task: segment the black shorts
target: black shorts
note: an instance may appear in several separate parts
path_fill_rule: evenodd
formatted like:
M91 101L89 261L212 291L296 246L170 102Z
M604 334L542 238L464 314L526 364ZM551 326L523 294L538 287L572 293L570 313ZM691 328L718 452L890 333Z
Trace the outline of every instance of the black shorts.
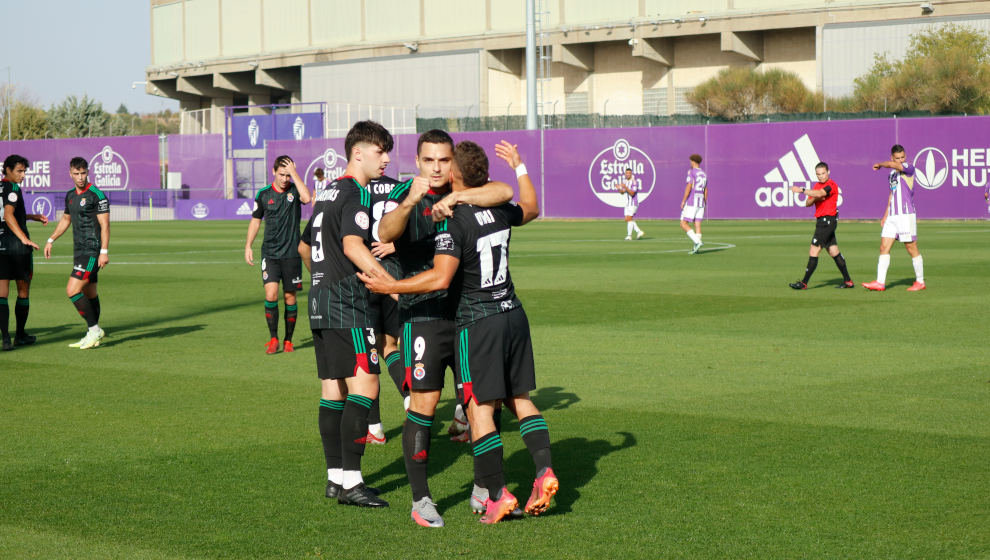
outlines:
M399 319L398 304L391 296L382 294L376 294L372 293L370 297L372 304L377 306L379 310L379 319L376 326L376 331L391 336L396 339L400 336L401 328Z
M454 350L455 328L454 322L450 320L435 320L419 322L406 322L402 326L401 350L405 368L405 379L403 383L403 390L432 391L442 390L444 386L444 378L447 367L454 368Z
M837 245L835 233L836 232L838 217L837 216L823 216L817 218L815 232L811 244L819 247L826 248Z
M91 284L96 284L98 281L99 266L98 268L98 255L78 254L74 254L73 267L70 277L85 281Z
M300 257L290 257L282 259L266 258L262 258L261 268L263 283L282 283L284 292L290 293L297 292L302 290L302 263Z
M351 328L349 329L316 329L312 331L317 365L318 377L322 379L344 379L356 376L358 368L375 375L380 373L378 352L375 347L376 333L375 328Z
M29 253L8 255L10 254L0 254L0 280L30 281L33 276L33 253Z
M531 337L527 316L521 307L514 310L484 318L459 331L457 337L455 369L458 382L463 384L464 404L473 399L477 403L499 400L529 392L535 389L535 369Z

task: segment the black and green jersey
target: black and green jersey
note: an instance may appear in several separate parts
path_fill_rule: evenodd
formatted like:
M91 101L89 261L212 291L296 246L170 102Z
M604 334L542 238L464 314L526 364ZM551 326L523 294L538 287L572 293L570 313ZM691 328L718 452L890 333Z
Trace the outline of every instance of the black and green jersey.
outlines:
M439 225L433 221L432 214L433 205L447 194L429 190L411 211L405 228L401 237L395 241L396 253L404 277L409 277L433 268L435 240ZM456 307L456 298L450 298L446 289L425 294L399 295L400 321L405 322L428 321L442 319L453 320ZM408 196L411 180L394 187L388 198L398 205Z
M109 201L106 195L92 184L88 184L82 192L78 192L76 188L70 189L67 193L65 199L65 211L70 217L73 229L74 251L75 255L97 255L102 247L102 232L97 218L98 214L109 214Z
M356 275L357 268L343 252L343 239L348 236L358 236L370 247L370 206L371 200L369 192L350 176L344 176L329 184L317 197L312 216L307 227L310 231L312 288L309 292L309 312L311 329L367 328L376 326L378 309L368 302L370 293Z
M11 206L14 210L14 217L24 234L30 237L27 227L27 221L23 193L18 184L6 181L1 181L0 186L0 226L0 254L12 255L31 254L31 247L24 245L21 241L6 224L6 207Z
M459 268L461 291L457 308L456 321L458 327L464 327L482 318L521 307L521 303L516 296L508 267L509 243L511 236L511 226L518 226L522 224L523 210L515 204L508 203L494 208L485 208L468 205L457 206L453 217L442 223L447 225L447 230L437 234L435 241L435 254L452 255L460 260Z
M271 258L276 259L294 257L298 256L301 208L298 189L295 184L291 183L288 188L281 192L271 184L257 192L252 217L264 221L264 236L262 244L262 258Z

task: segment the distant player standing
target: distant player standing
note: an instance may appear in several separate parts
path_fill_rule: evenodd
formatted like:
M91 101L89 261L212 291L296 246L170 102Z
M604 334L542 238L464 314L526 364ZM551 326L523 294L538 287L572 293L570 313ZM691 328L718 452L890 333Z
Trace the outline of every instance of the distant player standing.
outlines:
M70 162L70 173L75 187L68 191L65 198L65 211L44 249L45 259L51 258L53 243L72 225L74 246L73 268L66 289L67 295L79 314L85 319L88 329L86 335L79 341L68 346L86 349L98 346L105 335L98 323L101 313L101 306L97 290L98 274L109 262L108 248L109 244L109 199L99 189L88 182L88 162L80 157L74 157Z
M324 170L321 168L317 168L314 173L314 184L312 196L314 205L316 196L325 189L329 181L327 179L324 174Z
M807 284L818 265L818 256L822 248L826 248L829 254L834 260L844 280L836 288L853 288L854 284L849 275L845 261L838 247L835 234L838 220L837 202L840 192L838 185L831 179L828 165L824 162L820 162L816 166L815 170L818 181L814 189L791 186L792 192L805 194L807 198L804 206L815 206L816 227L809 251L809 258L804 278L800 281L789 284L791 288L798 290L807 289Z
M390 161L388 153L393 148L393 137L382 125L371 121L361 121L352 127L344 140L348 163L344 175L331 183L318 199L309 222L311 230L311 289L309 295L309 315L321 388L318 422L327 468L326 497L337 498L339 503L369 507L386 507L390 505L364 484L360 466L367 439L369 410L379 394L379 358L375 345L379 335L376 326L379 315L367 289L354 274L360 270L392 279L370 251L371 196L366 187L370 180L380 177Z
M644 233L638 226L634 220L638 207L639 182L633 176L631 169L627 168L624 173L624 177L620 179L617 187L619 191L625 195L624 214L624 218L627 224L627 235L624 240L631 240L633 231L636 231L636 238L639 239L643 237Z
M283 285L285 308L285 335L283 349L286 353L294 351L292 340L298 312L296 293L302 289L302 265L298 251L300 228L301 205L309 203L311 198L309 191L297 172L294 162L288 155L277 157L273 165L273 182L258 192L255 198L254 210L249 224L245 249L245 261L253 267L254 262L252 245L264 219L265 231L262 246L261 270L265 295L265 315L271 338L266 346L266 354L277 354L279 344L278 333L278 289L280 281Z
M707 204L707 175L700 167L702 156L698 154L693 154L689 157L690 167L687 176L687 183L681 203L681 209L680 226L694 243L693 249L689 254L696 254L703 245L702 239L701 226ZM694 231L690 228L693 222Z
M20 186L28 165L26 158L18 155L10 155L3 161L3 179L0 183L0 244L0 334L2 334L2 350L7 351L12 350L15 344L19 346L33 344L37 338L26 333L25 327L29 312L29 297L30 285L33 274L33 250L39 248L37 244L31 241L27 227L27 221L32 220L47 224L49 220L43 215L26 213L24 199ZM9 294L10 281L15 281L17 292L15 311L16 328L13 343L9 334L9 307L7 299Z
M891 169L888 179L890 191L887 207L881 222L882 227L880 253L877 270L877 277L875 281L863 284L868 290L884 292L887 272L890 264L890 250L895 240L901 241L911 258L917 280L906 291L920 291L926 289L923 271L923 259L917 247L917 228L916 211L913 199L914 176L915 168L906 161L905 148L896 143L891 149L891 160L875 163L873 169L887 168Z

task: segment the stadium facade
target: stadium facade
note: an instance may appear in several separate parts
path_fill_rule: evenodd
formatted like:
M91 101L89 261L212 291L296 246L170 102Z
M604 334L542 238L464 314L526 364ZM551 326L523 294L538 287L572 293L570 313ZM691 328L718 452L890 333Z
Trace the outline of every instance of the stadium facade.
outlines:
M151 0L152 62L146 73L149 93L179 100L185 115L184 132L222 132L225 107L323 101L335 107L363 105L392 108L393 120L421 117L501 116L525 114L525 0ZM537 0L537 34L541 50L539 101L542 114L679 114L696 112L684 97L691 88L733 65L794 71L809 88L835 95L850 93L854 79L867 71L875 53L903 51L911 33L935 23L960 22L990 31L990 2L985 1L685 0Z

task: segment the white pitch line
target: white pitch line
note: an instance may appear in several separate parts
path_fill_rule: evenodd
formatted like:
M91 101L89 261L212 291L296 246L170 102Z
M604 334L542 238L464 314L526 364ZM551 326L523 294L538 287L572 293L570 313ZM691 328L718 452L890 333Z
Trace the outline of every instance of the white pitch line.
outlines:
M163 262L127 262L111 261L108 266L144 265L168 265L172 266L181 265L230 265L247 264L242 261L189 261L181 262L177 261ZM35 265L55 265L64 266L72 264L71 262L36 262Z
M648 251L619 251L600 253L606 255L641 255L658 254L681 253L689 253L691 249L674 249L670 250ZM576 253L544 253L522 254L515 253L509 258L558 257L574 257ZM704 244L711 249L727 249L736 248L736 245L728 243L720 243L710 242ZM700 252L705 252L703 248Z

